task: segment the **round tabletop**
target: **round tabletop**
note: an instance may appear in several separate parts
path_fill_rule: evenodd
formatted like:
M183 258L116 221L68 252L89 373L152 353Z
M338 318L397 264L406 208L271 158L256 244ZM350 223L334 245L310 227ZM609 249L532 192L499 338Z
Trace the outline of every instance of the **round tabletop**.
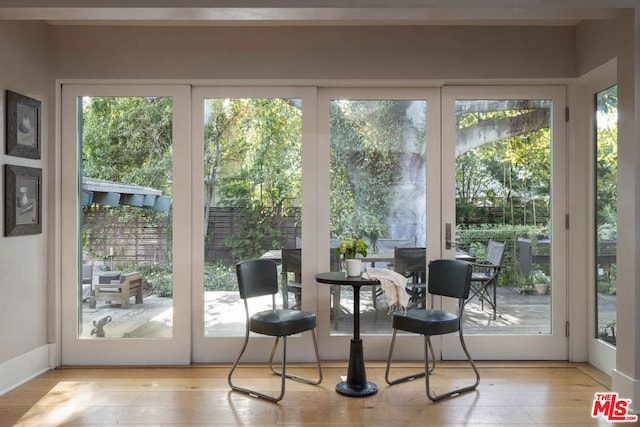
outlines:
M335 285L378 285L379 281L375 279L366 279L359 276L348 276L343 272L327 272L323 273L315 274L315 278L318 283L330 284Z

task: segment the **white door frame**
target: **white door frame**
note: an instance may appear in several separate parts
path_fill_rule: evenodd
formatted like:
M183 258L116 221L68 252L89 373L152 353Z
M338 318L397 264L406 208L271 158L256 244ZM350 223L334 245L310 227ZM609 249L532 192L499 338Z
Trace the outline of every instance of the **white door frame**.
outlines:
M190 348L191 332L190 306L191 296L191 240L191 232L179 232L189 223L190 209L190 86L186 85L63 84L61 91L62 96L61 125L61 193L60 197L61 215L60 251L61 255L61 357L62 365L148 365L189 364L191 360ZM173 230L173 333L171 338L145 339L123 338L78 339L78 255L81 251L79 231L79 179L78 174L81 154L78 143L78 98L82 96L168 96L173 98L173 195L172 202Z
M579 105L584 109L579 111L580 117L587 118L579 123L584 125L584 138L581 145L577 141L574 149L575 153L586 153L584 161L588 166L574 173L581 175L575 181L583 180L587 195L586 200L586 228L588 232L583 241L576 243L584 245L585 249L584 254L588 259L584 282L589 285L576 290L576 292L587 293L587 325L586 329L588 362L604 372L610 375L616 366L616 347L596 338L597 333L595 312L596 306L596 283L594 275L595 268L596 244L594 233L595 227L595 218L593 208L595 204L595 161L594 157L596 140L594 132L595 126L595 95L599 92L617 84L617 64L614 60L593 71L580 80L580 95L583 102ZM584 141L588 141L586 150ZM585 300L584 295L580 298Z
M192 100L192 161L193 167L191 172L192 186L191 214L192 234L192 249L191 272L193 280L192 321L192 329L193 363L233 362L239 353L244 337L244 329L241 336L233 337L205 337L204 332L204 302L203 273L204 269L203 220L203 165L204 135L203 130L204 116L203 103L205 98L285 98L302 99L303 108L302 153L302 235L303 249L302 282L305 289L303 293L303 309L314 311L317 305L315 292L308 292L314 288L315 263L306 260L315 260L317 256L317 246L315 240L315 230L318 212L315 185L317 161L316 142L316 89L312 87L287 87L281 86L257 87L253 86L231 87L206 87L193 87ZM311 361L315 356L310 349L310 333L290 337L287 341L287 359L297 361ZM243 361L265 361L273 343L273 337L257 336L251 339L251 343L243 357Z
M565 124L564 119L565 87L509 87L377 88L253 87L192 87L185 85L109 85L65 84L62 89L61 198L61 224L62 282L74 285L62 287L62 364L185 364L193 362L230 362L236 357L242 338L204 338L203 302L202 181L202 100L206 97L286 97L303 99L303 214L302 229L305 258L302 274L303 286L317 291L303 293L303 308L318 312L320 349L322 359L347 360L351 336L330 336L330 287L315 284L314 274L329 270L329 252L318 248L329 248L329 154L328 103L329 99L427 99L427 195L435 195L427 205L427 251L429 259L454 256L444 245L444 222L455 223L455 200L444 200L443 194L455 194L453 144L455 139L453 99L489 99L505 97L554 100L553 119L553 281L553 336L466 336L476 359L567 359L567 340L564 335L567 304L566 288L555 284L567 282L566 259L567 231L564 227L566 180ZM174 193L173 208L174 242L174 338L151 340L125 339L77 340L78 226L78 193L77 98L82 95L127 96L145 95L172 96L174 100ZM398 336L397 359L417 360L424 356L420 337ZM363 336L366 359L386 360L390 336ZM291 360L304 361L311 358L306 338L293 337L289 346ZM247 360L261 360L272 342L265 339L247 354ZM444 358L459 358L458 343L444 340Z
M551 190L552 204L552 288L551 335L465 335L465 339L474 358L496 360L567 360L568 339L566 335L567 309L567 291L568 273L566 267L566 252L568 231L565 227L565 217L567 212L567 171L565 105L566 90L564 86L528 86L524 87L496 86L482 86L462 87L444 87L442 94L442 135L443 147L442 151L443 189L443 222L455 224L455 142L456 138L455 107L455 99L552 99L552 186ZM443 337L443 359L459 359L464 357L457 338L449 335ZM442 250L444 257L451 258L455 257L455 248L446 250L443 242ZM451 195L447 203L445 195Z
M323 88L318 90L318 129L317 204L319 211L316 241L319 248L329 248L329 213L330 205L329 182L330 177L329 158L330 149L329 132L329 102L333 99L406 99L427 100L426 142L427 164L427 198L432 194L438 194L437 199L431 199L426 208L427 222L427 253L429 258L440 258L440 252L440 162L440 90L436 88ZM325 359L347 360L349 355L351 335L330 335L330 286L318 285L318 306L319 336L321 356ZM390 335L362 335L365 359L386 360L390 343ZM397 344L394 357L398 359L417 360L423 358L423 348L420 337L399 335L397 339ZM318 253L316 270L320 272L329 271L329 253L325 250Z

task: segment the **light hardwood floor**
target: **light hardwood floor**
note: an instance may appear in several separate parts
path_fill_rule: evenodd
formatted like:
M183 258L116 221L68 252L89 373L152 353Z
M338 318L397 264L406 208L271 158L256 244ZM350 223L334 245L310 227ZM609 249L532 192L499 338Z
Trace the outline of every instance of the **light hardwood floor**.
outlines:
M75 368L61 368L46 373L0 397L0 426L7 426L201 426L205 425L222 426L304 426L488 426L611 425L603 419L591 417L591 409L595 393L610 391L610 380L608 376L588 365L562 362L479 362L481 381L479 388L475 391L437 403L430 402L425 395L423 379L390 387L384 382L384 362L367 362L367 379L377 384L380 390L373 396L362 398L349 398L336 394L334 387L342 375L346 375L346 362L323 362L324 380L320 386L312 386L287 380L286 395L280 403L274 404L230 391L227 382L228 365L195 365L187 367ZM458 362L442 362L432 376L432 384L437 392L450 385L459 386L471 380L470 371ZM237 381L246 381L244 385L275 391L279 385L275 377L256 364L239 367ZM393 374L419 370L420 363L403 363ZM313 376L312 366L292 365L290 370Z

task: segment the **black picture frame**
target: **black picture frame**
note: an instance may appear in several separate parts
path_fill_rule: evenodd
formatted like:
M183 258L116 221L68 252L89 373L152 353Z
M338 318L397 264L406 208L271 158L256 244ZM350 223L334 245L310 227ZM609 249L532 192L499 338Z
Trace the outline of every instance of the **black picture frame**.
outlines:
M41 101L7 90L6 93L6 154L8 155L33 159L41 159Z
M5 236L17 236L34 234L38 234L42 232L42 170L39 168L34 168L21 166L5 165L5 223L4 232Z

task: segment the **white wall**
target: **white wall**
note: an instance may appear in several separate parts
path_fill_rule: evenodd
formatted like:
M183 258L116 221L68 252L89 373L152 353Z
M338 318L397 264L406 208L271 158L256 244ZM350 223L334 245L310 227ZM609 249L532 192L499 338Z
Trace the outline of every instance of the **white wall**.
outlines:
M51 82L49 78L49 56L47 46L49 27L42 23L32 23L0 21L0 77L1 103L0 162L3 166L7 164L43 168L43 185L47 185L47 162L49 146L55 142L49 138L50 103ZM4 237L4 225L0 241L0 393L16 380L20 381L47 368L47 290L49 279L46 274L48 266L47 235L48 219L46 214L49 204L48 192L42 191L43 233L38 235ZM5 107L5 90L10 90L42 101L42 160L35 160L5 155ZM4 188L4 170L0 176L0 188ZM0 214L0 223L4 224L4 210ZM27 363L15 362L24 357Z

